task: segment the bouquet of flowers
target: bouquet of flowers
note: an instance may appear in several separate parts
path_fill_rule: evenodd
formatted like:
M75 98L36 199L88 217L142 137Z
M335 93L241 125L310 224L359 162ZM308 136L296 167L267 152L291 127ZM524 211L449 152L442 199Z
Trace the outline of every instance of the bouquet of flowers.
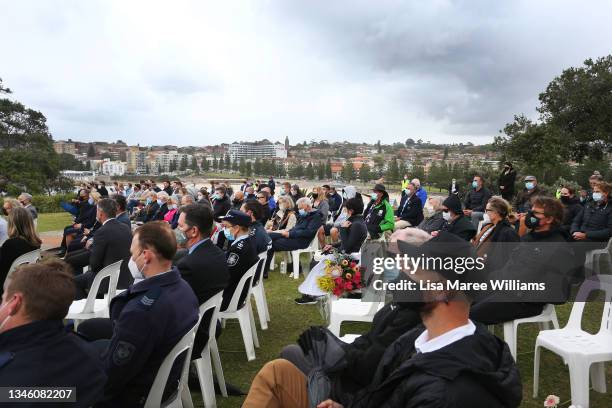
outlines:
M323 291L338 297L350 293L363 287L361 272L357 262L351 259L348 255L340 254L336 254L334 259L329 259L325 260L325 266L324 275L317 278L317 286Z

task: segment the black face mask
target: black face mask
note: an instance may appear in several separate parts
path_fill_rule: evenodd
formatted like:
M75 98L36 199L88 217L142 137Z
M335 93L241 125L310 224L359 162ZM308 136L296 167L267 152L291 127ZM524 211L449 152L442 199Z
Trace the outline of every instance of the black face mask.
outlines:
M4 208L2 208L2 214L6 216L8 216L8 213L6 209Z
M567 205L568 204L571 202L571 198L568 196L562 196L561 195L560 200L562 203Z
M528 211L525 217L525 226L530 229L534 229L538 227L540 223L540 219L536 217L532 210L531 210L529 211Z
M317 193L312 193L312 197L313 199L317 199L318 195Z

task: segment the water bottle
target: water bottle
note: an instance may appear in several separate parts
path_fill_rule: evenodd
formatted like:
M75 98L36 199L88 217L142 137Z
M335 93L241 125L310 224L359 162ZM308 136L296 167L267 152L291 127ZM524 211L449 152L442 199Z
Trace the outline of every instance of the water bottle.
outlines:
M285 261L283 259L280 264L280 273L282 274L286 274L287 270L287 266Z

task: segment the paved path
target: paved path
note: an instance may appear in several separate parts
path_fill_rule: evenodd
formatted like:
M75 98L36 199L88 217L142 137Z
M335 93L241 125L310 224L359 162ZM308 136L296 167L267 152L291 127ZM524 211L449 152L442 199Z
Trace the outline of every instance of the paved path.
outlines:
M43 242L41 248L43 251L52 248L59 247L61 243L62 239L63 231L46 231L48 232L43 232L39 234L40 237Z

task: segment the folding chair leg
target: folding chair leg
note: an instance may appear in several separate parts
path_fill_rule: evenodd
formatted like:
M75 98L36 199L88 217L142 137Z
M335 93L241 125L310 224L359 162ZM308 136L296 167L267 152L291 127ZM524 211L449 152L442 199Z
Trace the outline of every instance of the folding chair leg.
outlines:
M538 393L539 389L539 377L540 363L541 351L541 347L536 343L534 351L534 361L533 384L533 398L537 398Z
M291 253L293 265L293 276L294 280L299 278L300 258L300 252L298 251L292 251Z
M265 289L262 285L262 291L263 301L265 309L266 320L269 322L270 322L270 314L267 301L267 297L265 291Z
M215 372L220 389L221 393L223 397L228 397L228 395L222 367L217 343L215 338L209 340L210 353Z
M260 282L258 286L254 290L253 297L255 300L256 305L261 329L265 331L268 327L267 324L268 318L267 320L265 300L263 290L263 282Z
M181 401L183 408L194 408L190 390L189 389L188 384L184 384L181 390Z
M248 309L249 320L252 333L253 341L254 346L258 348L260 347L258 339L254 317L252 306L250 300L249 300L246 306Z
M238 318L243 339L247 356L248 361L251 361L255 359L255 352L252 331L249 318L248 310L243 309L238 312Z
M593 363L590 368L590 373L591 381L593 388L596 392L602 393L606 393L606 380L604 362L600 362L598 363Z
M517 357L516 334L517 330L515 326L513 321L503 323L504 341L508 344L510 351L515 361L516 361Z
M208 408L216 406L216 402L211 363L209 346L207 345L202 353L202 357L194 361L200 385L204 407Z
M571 401L573 405L577 405L583 407L589 407L589 381L588 368L584 363L577 361L573 361L569 360L568 364L570 375Z

